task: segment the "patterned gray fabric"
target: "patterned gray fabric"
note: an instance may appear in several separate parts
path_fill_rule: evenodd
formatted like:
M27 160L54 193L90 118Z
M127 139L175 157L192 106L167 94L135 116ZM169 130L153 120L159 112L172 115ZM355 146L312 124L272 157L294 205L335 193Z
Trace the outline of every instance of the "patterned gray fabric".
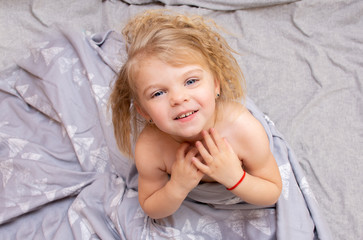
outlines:
M214 0L210 0L198 1L198 3L192 0L125 0L126 3L137 5L156 3L160 3L171 6L178 6L185 5L196 6L203 8L214 10L230 11L237 10L254 8L261 7L271 6L299 1L301 0L242 0L234 1Z
M283 191L276 206L261 208L244 203L234 204L222 201L215 203L203 200L204 193L197 199L188 198L177 212L171 216L160 220L152 220L144 214L138 202L137 183L137 172L131 160L127 159L118 152L113 135L110 113L107 108L107 101L113 81L124 57L122 50L123 44L118 34L112 31L92 36L86 34L63 30L63 34L33 45L30 56L18 63L18 67L9 69L1 73L0 90L0 140L0 170L2 177L2 184L0 190L0 239L275 239L331 239L329 231L320 215L316 200L294 155L282 136L275 128L274 124L248 99L246 106L263 125L269 138L271 149L278 162L283 181ZM215 184L210 191L220 194L220 186ZM201 191L198 186L195 192Z
M75 30L71 43L62 36L54 38L71 46L76 45L84 36L77 33L92 33L105 32L111 29L119 32L130 17L147 9L165 8L184 13L198 14L212 19L229 33L221 32L236 52L236 57L246 78L248 94L260 109L270 117L293 149L303 173L293 170L297 180L306 178L332 233L332 239L357 240L363 237L363 211L359 210L363 196L362 182L363 156L363 41L363 1L359 0L247 0L235 1L209 0L203 1L181 0L64 0L60 1L38 0L16 0L12 1L0 1L0 182L0 239L75 239L73 232L81 225L84 230L92 221L92 229L99 229L95 221L83 220L70 227L68 212L73 202L80 197L84 189L93 187L102 201L109 199L103 192L113 192L116 186L122 191L124 184L101 186L94 183L108 183L117 176L124 180L128 190L137 188L136 168L128 160L119 155L113 146L112 132L102 130L95 120L100 109L93 96L75 96L68 90L55 90L59 87L68 89L72 84L39 80L32 69L15 66L17 59L32 55L44 62L43 55L37 49L53 46L53 36L59 35L59 25ZM104 41L113 37L118 38L117 34L101 34L89 43L98 43L101 47L93 47L102 60L87 68L93 81L103 79L99 75L105 62L115 71L118 64L111 66L113 61L122 61L113 42ZM84 90L93 89L82 63L92 59L90 55L75 63L76 68L70 77ZM110 158L104 173L83 170L93 165L100 169L104 163L93 158L92 165L87 157L81 165L78 158L94 156L96 152L105 154L107 144ZM90 146L94 154L87 153L87 138L93 135L93 131L104 134L108 142L98 147L100 140L94 140ZM21 92L31 83L28 91L38 95L44 108L35 108L30 105L32 95L25 93L23 98ZM96 117L83 118L88 122L78 127L72 116L87 112ZM239 213L228 215L230 229L240 229ZM124 197L121 202L132 215L135 210L126 201L133 202L137 199ZM109 218L87 207L87 220L93 216L103 216L99 219ZM89 50L76 47L79 51L73 55L80 59ZM109 227L112 236L124 236L122 231L114 232L111 222ZM199 206L192 203L186 209L199 213ZM194 221L190 228L201 230L203 225ZM106 86L98 82L94 83L97 93ZM68 138L68 131L71 135L76 126L75 141ZM44 74L52 65L52 60L48 67L35 72ZM104 72L105 77L114 75L110 69ZM117 212L108 206L106 213ZM197 240L207 235L193 235ZM25 88L15 82L26 82ZM124 226L128 226L128 218L124 218ZM53 75L54 80L60 80L61 76ZM133 228L136 238L139 228ZM80 191L77 184L85 185ZM44 191L47 195L35 195ZM90 240L93 235L85 234Z

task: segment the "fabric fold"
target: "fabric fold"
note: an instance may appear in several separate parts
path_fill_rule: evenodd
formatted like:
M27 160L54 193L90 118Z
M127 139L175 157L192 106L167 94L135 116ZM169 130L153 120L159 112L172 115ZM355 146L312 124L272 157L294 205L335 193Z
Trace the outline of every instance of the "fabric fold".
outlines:
M250 99L245 102L246 106L259 121L265 129L270 141L270 147L278 163L283 182L283 190L280 198L276 205L263 208L243 203L231 195L227 197L225 188L218 184L204 185L196 188L172 216L158 220L150 219L142 210L138 202L137 183L137 171L132 161L119 153L115 141L107 103L111 87L123 58L122 53L123 43L119 35L112 31L92 36L63 30L62 36L47 40L37 46L29 57L19 62L19 66L16 70L3 73L0 94L0 107L5 110L0 113L1 160L0 164L3 181L0 192L1 223L6 223L6 230L14 229L24 222L27 216L33 216L32 221L37 226L42 226L43 236L38 235L39 227L29 229L19 228L18 236L23 236L28 230L40 239L69 239L70 234L73 239L168 239L172 238L191 239L201 238L226 239L310 239L316 237L323 239L330 239L329 232L322 219L312 192L291 149L269 118L258 109ZM63 213L54 216L53 222L58 222L54 225L42 220L49 217L49 212L61 205Z

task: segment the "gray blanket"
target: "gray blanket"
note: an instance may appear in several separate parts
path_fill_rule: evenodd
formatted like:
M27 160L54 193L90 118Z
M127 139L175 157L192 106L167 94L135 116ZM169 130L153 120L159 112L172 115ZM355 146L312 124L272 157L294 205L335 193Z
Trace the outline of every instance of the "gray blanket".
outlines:
M1 163L1 171L3 178L1 191L0 220L3 225L0 234L5 237L23 239L23 237L41 239L89 239L93 238L108 239L300 239L330 239L329 231L321 217L313 194L291 150L272 122L248 99L246 106L263 125L270 140L271 149L278 162L283 182L283 191L276 206L261 208L245 203L236 203L233 195L228 199L217 200L222 196L226 197L224 187L218 184L205 188L205 184L196 188L177 212L168 218L158 220L154 220L145 215L139 205L137 195L137 173L132 162L119 154L115 142L107 104L110 88L124 56L122 50L123 44L119 35L112 31L91 37L83 34L63 30L64 34L35 44L29 57L19 62L19 67L2 73L1 90L1 110L0 136L2 140Z
M199 239L218 238L218 229L225 234L227 228L235 236L256 239L264 225L272 227L266 233L280 232L279 219L289 220L298 207L284 214L279 205L270 209L249 209L249 205L232 205L237 199L219 199L218 186L213 193L215 202L206 202L203 198L205 185L200 185L177 213L170 218L155 222L145 218L137 202L137 173L132 161L120 155L115 145L109 115L105 107L110 87L123 55L117 50L123 47L116 33L107 34L109 29L119 32L129 17L146 9L166 8L185 13L199 14L212 19L229 32L223 34L233 49L247 81L247 94L262 111L254 110L253 104L247 104L263 123L268 123L267 133L271 132L272 143L280 142L269 123L261 112L269 116L283 135L282 145L288 153L291 170L282 168L285 160L279 163L281 171L286 171L292 182L291 187L298 185L303 194L296 195L312 215L301 229L317 228L318 238L326 231L319 219L322 214L327 221L333 239L355 240L363 238L362 184L363 154L363 17L363 0L208 0L204 1L182 0L20 0L0 1L0 239L120 239L147 238L184 234L182 238ZM275 225L252 219L269 215L278 217ZM304 197L312 191L322 213L318 215L315 201ZM298 214L303 217L307 211L299 207ZM63 34L59 26L64 26L67 30ZM104 33L91 38L92 33ZM29 59L24 61L17 61L25 56ZM285 146L285 139L291 147Z

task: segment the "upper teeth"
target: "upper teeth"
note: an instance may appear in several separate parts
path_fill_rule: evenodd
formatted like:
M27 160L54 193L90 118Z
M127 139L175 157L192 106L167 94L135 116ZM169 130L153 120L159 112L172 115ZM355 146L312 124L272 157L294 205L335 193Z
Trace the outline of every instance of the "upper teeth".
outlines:
M181 115L176 118L177 119L179 119L187 117L195 112L193 111L186 113Z

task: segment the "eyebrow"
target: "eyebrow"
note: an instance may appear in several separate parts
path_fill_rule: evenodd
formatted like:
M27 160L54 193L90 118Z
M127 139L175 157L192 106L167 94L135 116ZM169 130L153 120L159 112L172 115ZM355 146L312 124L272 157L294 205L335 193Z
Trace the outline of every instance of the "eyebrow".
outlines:
M182 76L185 77L192 74L192 73L197 72L202 73L203 71L203 70L199 68L194 68L196 69L192 69L183 74Z
M149 95L147 93L149 89L156 88L158 88L158 84L152 84L154 85L149 85L148 87L144 89L143 94L144 96Z

